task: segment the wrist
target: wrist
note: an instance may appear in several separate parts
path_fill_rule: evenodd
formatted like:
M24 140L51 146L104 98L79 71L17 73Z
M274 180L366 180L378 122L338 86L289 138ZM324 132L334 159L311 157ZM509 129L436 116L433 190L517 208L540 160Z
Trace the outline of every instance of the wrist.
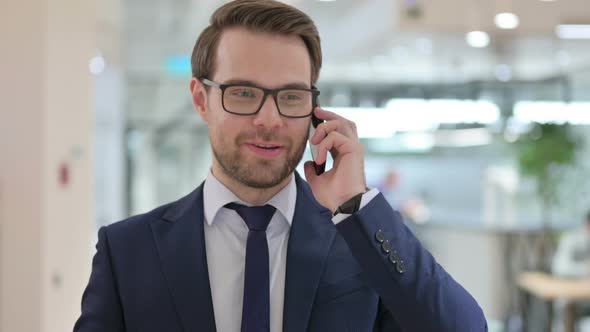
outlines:
M370 190L367 186L364 189L357 191L352 194L344 196L344 198L334 205L334 207L330 209L334 215L341 213L351 214L355 212L359 209L361 199L364 194Z

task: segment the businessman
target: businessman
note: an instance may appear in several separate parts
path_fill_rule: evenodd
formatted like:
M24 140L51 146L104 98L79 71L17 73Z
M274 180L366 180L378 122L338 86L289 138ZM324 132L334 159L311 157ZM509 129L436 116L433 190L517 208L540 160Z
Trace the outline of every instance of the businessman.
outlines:
M73 330L81 332L100 331L191 331L247 332L270 331L410 331L414 332L443 331L487 331L485 318L477 303L435 260L404 225L400 216L376 189L368 190L365 183L363 146L359 142L354 123L316 106L318 91L315 87L321 67L320 39L315 25L306 14L285 4L270 0L239 0L223 5L212 15L210 25L200 34L193 51L190 90L195 110L208 127L213 159L208 178L191 193L177 201L100 229L90 280L82 298L82 312ZM323 121L309 140L318 147L317 166L324 163L329 152L334 159L334 167L318 175L311 160L304 165L306 181L294 170L302 158L308 138L312 114Z

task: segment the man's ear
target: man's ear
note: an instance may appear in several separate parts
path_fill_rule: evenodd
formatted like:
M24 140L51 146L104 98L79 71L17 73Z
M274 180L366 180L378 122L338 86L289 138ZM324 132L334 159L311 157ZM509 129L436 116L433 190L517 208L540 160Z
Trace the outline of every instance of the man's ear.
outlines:
M206 124L208 122L207 101L207 97L205 88L201 81L193 77L190 82L190 86L189 86L191 94L193 105L196 111Z

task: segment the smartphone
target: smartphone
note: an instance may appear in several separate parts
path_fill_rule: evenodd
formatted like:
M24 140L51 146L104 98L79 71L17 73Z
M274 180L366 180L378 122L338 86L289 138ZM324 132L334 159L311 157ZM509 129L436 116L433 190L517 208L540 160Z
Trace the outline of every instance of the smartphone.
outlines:
M316 175L320 175L325 172L326 162L320 165L316 164L316 162L318 155L318 146L311 143L311 139L313 136L318 125L324 122L324 121L316 117L315 114L312 114L312 122L310 127L308 139L312 157L313 164L315 171Z

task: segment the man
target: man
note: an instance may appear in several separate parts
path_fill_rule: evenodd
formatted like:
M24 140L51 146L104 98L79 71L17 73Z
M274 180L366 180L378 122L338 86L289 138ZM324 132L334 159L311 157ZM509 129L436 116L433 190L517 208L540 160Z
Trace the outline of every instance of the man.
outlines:
M314 88L321 65L321 47L316 27L307 15L289 6L270 0L243 0L229 3L218 9L196 43L192 57L193 78L189 85L195 109L208 127L213 157L211 171L204 183L186 197L147 213L101 228L89 283L82 299L82 314L75 326L74 331L391 331L486 331L486 321L476 301L440 267L403 224L399 213L395 212L377 190L366 191L363 150L353 123L337 115L314 106L318 92ZM304 153L312 113L326 122L319 126L311 142L318 145L317 165L324 163L328 152L333 155L335 167L317 176L311 161L305 164L306 183L294 170Z

